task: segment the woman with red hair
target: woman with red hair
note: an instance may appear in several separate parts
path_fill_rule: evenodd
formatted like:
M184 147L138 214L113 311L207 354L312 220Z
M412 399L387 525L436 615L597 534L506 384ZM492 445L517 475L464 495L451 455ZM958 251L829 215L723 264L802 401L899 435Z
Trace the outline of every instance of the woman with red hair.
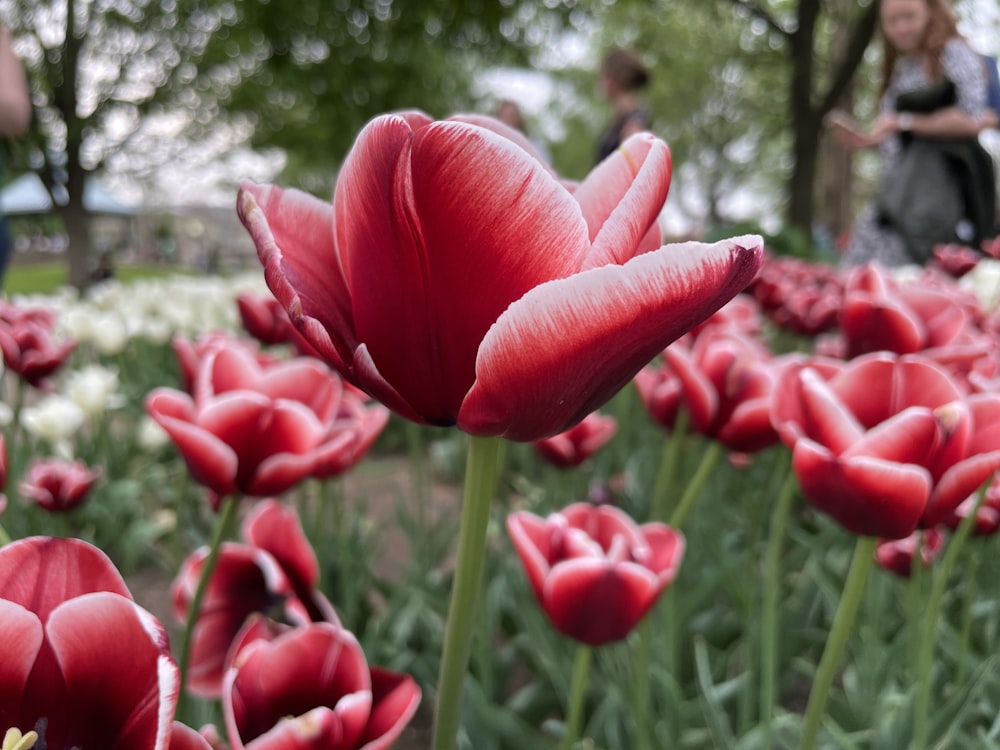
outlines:
M986 79L982 58L972 50L958 32L955 16L947 0L883 0L880 10L880 26L884 43L882 95L877 118L869 132L864 132L840 111L827 118L840 141L849 148L878 147L883 160L883 176L874 205L861 212L843 262L849 266L874 260L888 266L925 262L934 244L950 241L978 242L991 223L995 191L988 155L979 147L977 139L986 105ZM989 205L989 219L982 215ZM934 182L927 181L930 174L936 175Z

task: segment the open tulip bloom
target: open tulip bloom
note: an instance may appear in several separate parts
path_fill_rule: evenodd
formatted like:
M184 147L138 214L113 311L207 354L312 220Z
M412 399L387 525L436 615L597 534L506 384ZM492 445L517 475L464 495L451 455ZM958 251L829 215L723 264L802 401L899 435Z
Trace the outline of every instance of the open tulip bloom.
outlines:
M749 283L761 262L761 238L745 237L709 245L694 243L660 247L656 222L668 191L672 165L666 144L649 134L634 135L571 193L543 164L519 145L488 128L458 119L436 122L419 112L376 117L361 133L341 170L332 204L293 190L248 184L241 189L237 208L257 247L269 287L316 350L349 380L407 419L523 441L541 439L567 429L610 398L670 342L714 312Z
M670 187L671 159L666 143L648 133L634 135L571 190L517 134L489 117L459 116L437 122L419 111L378 116L361 131L340 172L331 203L294 190L250 184L241 187L236 207L257 248L269 288L317 353L354 384L405 418L425 424L455 426L471 435L457 562L441 668L433 744L435 750L453 749L484 557L486 531L498 462L497 436L529 443L566 431L605 403L665 346L701 322L749 284L761 262L762 240L754 235L709 245L698 243L662 246L657 220Z

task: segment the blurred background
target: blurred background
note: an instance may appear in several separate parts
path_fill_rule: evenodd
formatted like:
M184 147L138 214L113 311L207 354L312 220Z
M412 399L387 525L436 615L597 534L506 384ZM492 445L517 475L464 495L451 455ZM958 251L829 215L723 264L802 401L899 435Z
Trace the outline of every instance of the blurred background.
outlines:
M166 264L208 272L243 267L255 262L252 246L234 216L235 191L240 180L277 181L329 198L339 165L365 121L384 111L413 107L439 118L458 111L491 112L502 98L519 104L528 134L549 152L558 172L581 179L593 165L595 143L612 114L597 87L597 70L604 52L614 45L635 49L652 73L650 87L642 93L656 133L669 142L674 156L674 182L662 220L673 237L712 236L760 228L778 252L833 258L837 241L870 191L875 166L845 153L827 139L820 123L830 108L843 106L868 121L875 105L880 47L874 43L878 2L870 0L304 0L0 0L0 20L10 28L30 83L34 116L29 136L4 143L0 210L9 216L16 250L13 265L54 261L78 289L127 265ZM1000 8L995 0L956 0L962 29L978 52L1000 54Z

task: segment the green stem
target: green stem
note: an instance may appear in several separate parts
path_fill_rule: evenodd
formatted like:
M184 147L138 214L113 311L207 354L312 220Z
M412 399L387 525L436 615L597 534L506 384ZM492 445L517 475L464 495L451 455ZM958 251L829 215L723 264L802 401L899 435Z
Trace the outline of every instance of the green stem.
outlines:
M689 418L686 409L680 409L677 415L673 430L669 438L665 441L663 455L654 482L652 493L650 519L654 521L665 521L668 516L668 505L671 492L675 485L681 450L686 439Z
M218 560L222 542L228 534L229 528L235 519L239 498L234 495L224 499L217 519L208 554L203 564L199 580L193 597L188 608L180 654L178 661L179 675L179 692L176 716L182 717L186 697L186 680L189 663L193 632L199 616L202 602Z
M633 710L636 746L637 750L645 750L648 746L648 721L650 697L650 669L652 646L651 618L652 612L638 624L638 632L639 640L634 655L633 675L636 682L636 689Z
M491 505L499 473L500 439L471 436L469 443L462 514L455 573L442 654L432 748L436 750L454 750L460 721L462 690L469 657L486 550L486 540Z
M723 444L713 440L703 455L702 460L695 474L689 483L674 512L670 518L669 525L675 528L680 528L702 491L706 482L725 451Z
M561 746L561 750L571 750L579 736L582 723L586 690L593 649L589 646L582 644L578 647L572 676L565 732Z
M772 722L776 700L778 624L777 616L781 567L781 554L788 520L797 485L796 475L789 469L772 514L765 567L764 595L761 628L761 671L760 716L764 740L763 748L773 747Z
M2 525L0 525L0 547L10 544L13 541Z
M962 520L955 534L948 544L939 567L935 570L930 594L923 616L924 626L923 635L918 656L916 678L917 692L915 700L914 729L912 747L919 748L926 747L928 738L931 684L931 675L937 627L946 586L958 556L970 534L988 485L984 485L979 492L975 506Z
M874 537L859 536L855 550L836 613L811 690L804 721L804 727L800 746L800 750L812 750L816 748L818 735L830 689L843 655L864 590L866 580L874 562L874 553L877 541Z
M924 618L923 614L925 603L925 569L920 556L924 542L924 535L923 531L918 531L917 550L911 563L910 574L905 595L905 607L907 622L908 655L914 660L906 666L911 680L915 680L919 667L918 663Z
M972 622L972 606L977 596L976 585L977 564L979 559L979 555L972 555L966 568L966 574L963 589L964 598L961 623L961 637L955 686L964 686L968 672L969 656Z

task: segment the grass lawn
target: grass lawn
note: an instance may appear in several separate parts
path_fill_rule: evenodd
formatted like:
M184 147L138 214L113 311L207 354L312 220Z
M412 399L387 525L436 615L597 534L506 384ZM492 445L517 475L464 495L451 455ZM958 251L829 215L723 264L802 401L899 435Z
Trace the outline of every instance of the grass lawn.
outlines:
M23 294L50 294L67 283L68 269L65 263L58 262L48 263L29 263L19 264L15 261L8 269L3 282L3 292L8 295ZM120 265L115 268L116 278L124 282L139 278L145 278L170 275L186 272L174 266L136 265Z

